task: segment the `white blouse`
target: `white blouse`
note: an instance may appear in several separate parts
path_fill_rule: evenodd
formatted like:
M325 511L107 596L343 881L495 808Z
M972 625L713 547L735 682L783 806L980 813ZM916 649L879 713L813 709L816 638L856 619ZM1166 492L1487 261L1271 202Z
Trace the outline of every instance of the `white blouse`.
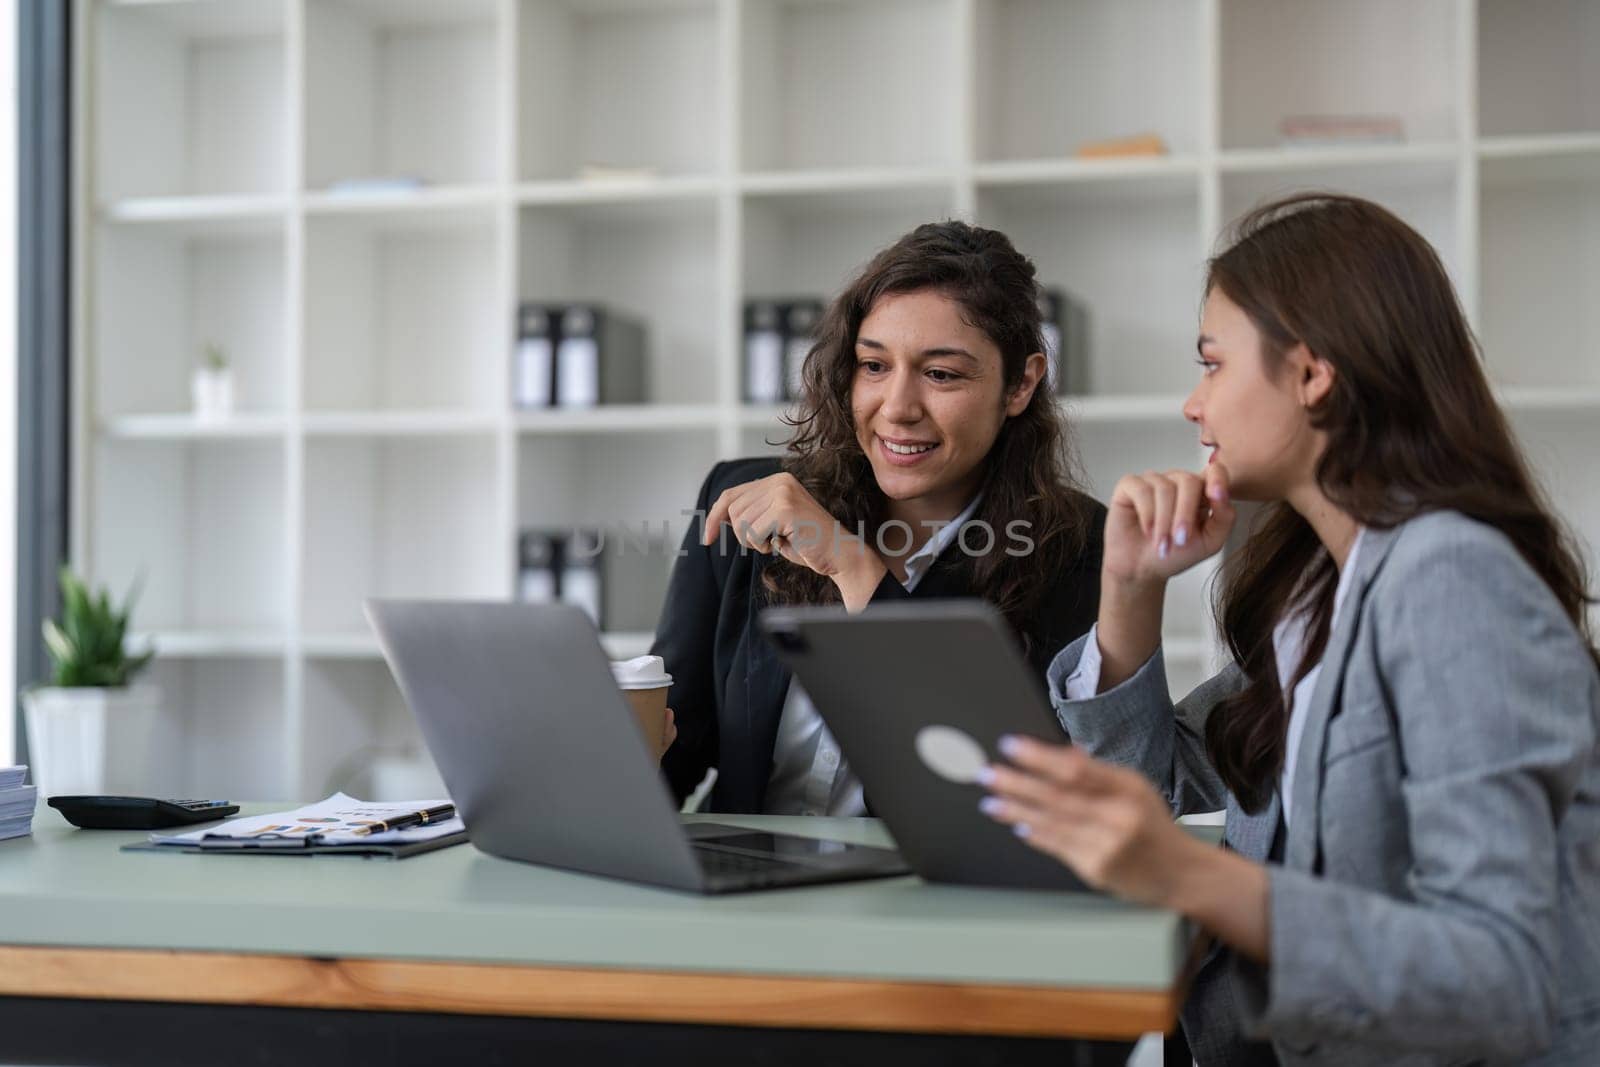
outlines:
M1289 710L1283 770L1278 784L1285 826L1289 822L1292 806L1292 786L1307 712L1322 666L1320 662L1311 668L1290 693L1287 689L1303 654L1308 619L1304 610L1293 610L1276 624L1273 637L1280 687L1285 689ZM1089 699L1098 694L1102 659L1095 625L1090 631L1078 664L1065 683L1066 697L1073 701ZM1365 529L1359 527L1337 582L1329 632L1336 628Z

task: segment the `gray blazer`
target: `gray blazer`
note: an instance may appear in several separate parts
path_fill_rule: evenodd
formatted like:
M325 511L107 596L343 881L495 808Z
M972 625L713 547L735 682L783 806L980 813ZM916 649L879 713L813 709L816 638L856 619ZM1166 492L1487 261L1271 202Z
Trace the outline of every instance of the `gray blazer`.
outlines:
M1293 785L1294 808L1280 865L1269 865L1271 966L1263 968L1216 946L1200 967L1181 1017L1200 1065L1250 1063L1271 1049L1285 1064L1600 1063L1600 671L1557 601L1501 533L1456 513L1429 513L1390 531L1367 530L1309 708ZM1244 682L1235 664L1172 706L1159 651L1132 679L1089 700L1067 701L1064 682L1078 663L1087 635L1061 651L1048 672L1059 720L1075 742L1101 758L1139 768L1157 782L1178 814L1227 808L1226 843L1248 858L1265 861L1281 816L1278 798L1256 815L1242 811L1208 762L1203 737L1208 712Z

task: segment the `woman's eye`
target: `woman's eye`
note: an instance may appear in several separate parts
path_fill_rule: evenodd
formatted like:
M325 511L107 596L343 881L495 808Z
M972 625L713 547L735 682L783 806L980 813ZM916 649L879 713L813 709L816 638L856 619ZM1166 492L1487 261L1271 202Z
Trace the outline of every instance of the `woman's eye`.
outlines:
M1216 361L1201 359L1197 359L1196 362L1202 369L1202 375L1208 375L1213 374L1219 365Z
M881 371L884 365L880 361L872 360L862 360L858 362L858 368L869 373L877 373Z
M945 383L957 380L958 376L946 370L934 368L927 372L929 378L937 383Z

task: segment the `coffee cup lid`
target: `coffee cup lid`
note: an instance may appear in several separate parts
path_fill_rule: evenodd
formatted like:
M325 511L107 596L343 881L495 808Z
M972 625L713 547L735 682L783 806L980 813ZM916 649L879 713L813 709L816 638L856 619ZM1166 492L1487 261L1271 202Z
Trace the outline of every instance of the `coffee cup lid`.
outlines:
M615 661L610 664L615 681L621 689L653 689L672 685L672 676L666 672L663 658L659 656L643 655L624 661Z

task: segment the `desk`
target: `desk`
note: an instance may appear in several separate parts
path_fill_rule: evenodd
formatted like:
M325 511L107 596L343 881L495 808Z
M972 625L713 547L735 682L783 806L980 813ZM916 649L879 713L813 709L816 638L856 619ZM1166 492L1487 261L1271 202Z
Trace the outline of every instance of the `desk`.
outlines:
M719 897L701 897L500 860L466 845L399 861L354 858L121 853L140 833L75 830L41 804L31 837L0 844L0 1061L16 1062L5 1046L43 1020L60 1017L57 1041L89 1036L96 1006L139 1005L145 1019L161 1004L173 1005L172 1023L193 1029L209 1017L236 1022L263 1008L294 1009L300 1019L330 1012L393 1013L426 1019L564 1020L634 1024L641 1034L680 1031L685 1024L748 1041L755 1039L800 1048L828 1034L838 1047L812 1054L847 1063L840 1050L893 1035L947 1035L943 1048L980 1047L969 1038L1130 1040L1174 1024L1190 930L1177 916L1096 897L927 885L912 877ZM888 835L872 820L740 817L720 821L883 845ZM1054 1049L1053 1062L1062 1063L1059 1041L1014 1040L1004 1060L1024 1062L1027 1048ZM175 1009L210 1005L210 1017ZM249 805L247 814L286 806Z

